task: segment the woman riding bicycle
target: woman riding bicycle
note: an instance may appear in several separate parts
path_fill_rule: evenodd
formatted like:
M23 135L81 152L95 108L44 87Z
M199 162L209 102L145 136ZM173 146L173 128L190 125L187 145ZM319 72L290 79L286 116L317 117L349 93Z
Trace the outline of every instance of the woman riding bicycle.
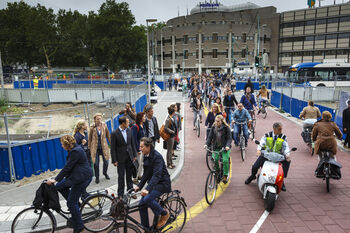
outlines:
M66 164L60 172L55 179L46 181L48 185L55 184L56 182L56 188L62 195L67 201L67 206L71 214L71 218L73 225L74 230L73 233L77 233L82 231L84 229L84 225L81 217L81 213L79 207L79 199L83 192L90 183L93 175L91 166L89 165L88 160L84 151L81 146L76 144L74 137L69 135L64 135L60 140L63 148L68 151L67 160Z
M196 129L195 126L196 121L197 117L198 114L200 118L200 122L202 122L202 113L201 115L202 111L203 107L204 107L203 104L201 97L201 93L198 93L196 97L193 101L192 105L194 110L194 120L193 122L194 130Z
M208 114L205 122L205 126L207 126L207 137L208 137L210 130L212 127L215 121L215 117L218 115L222 115L222 113L220 107L215 103L214 103L211 108L211 110Z
M214 160L215 158L216 169L218 169L219 155L221 149L224 148L226 149L222 152L223 172L223 183L227 184L227 180L229 172L229 157L232 140L231 134L231 130L229 126L224 119L225 118L221 115L217 115L215 119L214 127L211 128L209 135L206 142L205 148L212 146L215 156Z
M261 110L262 104L263 103L267 104L268 102L269 97L269 93L265 85L262 85L262 86L257 95L257 97L259 101L259 109L258 114L259 114Z

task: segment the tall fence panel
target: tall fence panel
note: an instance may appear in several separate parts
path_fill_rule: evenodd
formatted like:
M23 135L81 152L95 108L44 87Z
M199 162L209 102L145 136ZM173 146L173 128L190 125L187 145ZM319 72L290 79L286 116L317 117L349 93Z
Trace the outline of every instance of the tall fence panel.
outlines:
M11 180L10 175L9 160L8 153L8 149L6 148L0 148L0 181L10 182Z
M273 91L272 90L271 103L272 105L278 108L280 108L281 94L279 92Z

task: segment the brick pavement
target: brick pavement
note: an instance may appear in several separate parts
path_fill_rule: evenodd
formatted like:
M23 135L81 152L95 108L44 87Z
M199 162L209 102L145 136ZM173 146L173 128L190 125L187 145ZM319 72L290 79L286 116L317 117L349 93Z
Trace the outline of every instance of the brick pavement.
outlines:
M326 193L325 181L315 178L313 173L318 163L317 156L311 156L300 135L302 128L295 123L270 110L266 120L258 117L256 138L260 139L263 134L272 130L272 123L276 121L282 122L284 132L288 137L289 147L298 147L297 151L292 154L292 161L288 177L285 181L288 192L281 193L272 213L266 219L259 232L350 232L350 168L350 157L348 152L338 151L337 159L343 166L342 170L343 178L339 181L331 180L331 193ZM256 180L249 185L245 185L244 181L250 173L251 166L255 160L256 145L249 141L246 161L242 163L238 148L232 148L231 155L233 176L230 184L222 196L217 199L212 206L208 208L187 223L183 232L249 232L260 217L264 211L263 199L256 186ZM178 180L173 187L181 190L189 208L201 200L204 196L205 181L208 173L205 161L204 137L197 138L192 130L193 114L187 104L185 126L186 130L185 137L185 162L183 170ZM202 135L204 135L204 126L203 128Z

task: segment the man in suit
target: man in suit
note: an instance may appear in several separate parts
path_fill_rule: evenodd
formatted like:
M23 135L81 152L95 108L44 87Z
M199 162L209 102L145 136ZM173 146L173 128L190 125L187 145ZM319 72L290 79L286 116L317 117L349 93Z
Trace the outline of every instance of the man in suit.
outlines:
M148 137L152 139L154 146L156 141L159 143L160 141L160 136L159 129L156 117L153 116L154 110L153 112L153 107L151 104L147 104L144 109L144 111L146 115L146 120L144 124L145 133L145 137Z
M127 190L133 188L132 175L133 166L133 162L138 158L136 157L137 153L134 140L133 141L131 129L127 126L129 126L129 120L126 116L122 116L124 117L119 118L119 127L114 131L111 136L111 147L112 161L113 165L117 167L118 175L118 196L121 197L123 196L125 188L125 175L126 173ZM137 198L134 195L133 198Z

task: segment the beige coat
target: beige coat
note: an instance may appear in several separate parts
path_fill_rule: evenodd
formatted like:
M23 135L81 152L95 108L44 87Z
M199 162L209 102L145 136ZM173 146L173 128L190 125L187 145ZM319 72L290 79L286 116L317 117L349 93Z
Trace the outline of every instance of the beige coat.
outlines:
M90 149L90 153L91 157L93 163L95 163L96 153L97 153L98 139L97 131L95 125L94 125L90 127L88 143L88 148ZM106 160L109 160L110 156L110 151L106 138L107 136L108 141L111 142L111 136L109 131L105 123L102 123L101 132L101 142L103 154Z
M342 134L335 122L327 122L323 120L322 120L315 123L313 128L312 135L312 139L315 143L315 154L319 154L319 150L326 150L330 151L335 155L337 152L337 143L334 134L340 139L342 136Z
M321 115L319 108L318 110L318 107L312 106L306 106L308 107L304 107L304 108L300 114L299 118L310 119L316 119L322 116Z

